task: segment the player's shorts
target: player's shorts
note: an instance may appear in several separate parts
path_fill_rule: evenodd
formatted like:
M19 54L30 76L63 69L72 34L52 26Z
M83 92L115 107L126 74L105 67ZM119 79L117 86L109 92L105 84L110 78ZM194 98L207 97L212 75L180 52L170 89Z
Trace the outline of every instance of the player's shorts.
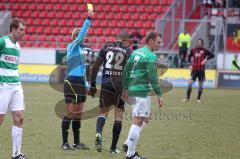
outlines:
M114 87L110 84L102 84L101 87L101 91L99 103L100 103L100 108L107 108L113 106L117 106L115 107L120 108L124 109L124 106L125 102L121 99L122 91L122 87Z
M86 101L86 93L85 82L84 77L76 77L70 76L65 79L64 82L64 94L65 102L66 104L71 103L77 104L82 103Z
M194 69L191 73L191 78L193 81L197 81L196 80L198 77L198 81L202 82L205 81L205 71L203 70L195 71Z
M24 96L22 86L21 84L12 84L0 83L0 114L6 114L8 110L12 112L13 111L20 111L25 110Z
M132 106L132 116L135 117L142 117L149 118L150 113L151 101L151 97L129 97L131 98L135 98L135 101L133 105Z

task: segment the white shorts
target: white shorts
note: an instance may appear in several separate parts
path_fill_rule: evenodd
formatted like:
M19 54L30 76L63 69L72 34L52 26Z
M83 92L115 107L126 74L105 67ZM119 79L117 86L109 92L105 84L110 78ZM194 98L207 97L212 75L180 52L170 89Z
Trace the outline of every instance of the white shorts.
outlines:
M21 84L12 84L0 83L0 114L6 114L8 110L12 112L13 111L17 111L24 110L25 108L24 98L23 91Z
M135 99L135 101L133 105L132 106L132 116L139 117L144 117L149 118L150 113L151 101L151 97L144 97L146 98L138 97L134 97Z

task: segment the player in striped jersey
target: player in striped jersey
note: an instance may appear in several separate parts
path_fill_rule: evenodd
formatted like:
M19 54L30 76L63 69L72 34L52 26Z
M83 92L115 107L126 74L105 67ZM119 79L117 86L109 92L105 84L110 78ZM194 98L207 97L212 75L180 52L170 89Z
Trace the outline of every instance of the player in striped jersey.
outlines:
M23 130L22 126L23 124L23 112L25 108L24 102L24 98L22 86L20 80L19 81L18 66L19 58L21 50L18 40L20 40L25 33L25 24L21 19L13 18L10 24L10 34L6 36L0 37L0 102L0 126L2 123L5 115L9 109L12 113L13 119L12 134L13 148L12 155L12 159L28 159L25 155L21 153L22 138Z
M214 55L208 50L204 48L204 42L202 39L198 39L197 42L196 47L192 49L190 53L188 58L191 65L190 64L191 75L191 79L189 82L187 92L187 98L182 100L184 101L182 102L186 102L190 100L190 97L192 89L192 85L196 80L198 77L199 85L198 94L197 98L197 102L200 102L201 94L202 96L203 87L203 83L205 80L205 64L207 60L214 58Z

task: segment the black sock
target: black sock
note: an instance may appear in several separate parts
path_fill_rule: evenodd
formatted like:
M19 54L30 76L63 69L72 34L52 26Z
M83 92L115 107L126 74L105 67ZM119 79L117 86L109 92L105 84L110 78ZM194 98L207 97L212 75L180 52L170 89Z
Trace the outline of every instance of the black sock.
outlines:
M188 87L187 92L187 99L190 99L190 97L192 89L191 87Z
M62 134L63 144L66 143L68 143L68 130L71 122L71 118L69 118L65 116L64 115L62 122Z
M102 131L105 124L106 118L107 117L102 116L98 116L96 126L96 132L102 134Z
M203 88L199 88L198 91L198 95L197 99L200 100L202 94Z
M79 144L80 142L80 136L79 133L80 135L80 130L79 130L81 126L81 120L78 118L73 118L72 124L72 128L74 140L74 144Z
M115 121L113 127L112 132L112 136L113 134L112 139L111 150L115 150L116 148L117 143L119 138L120 132L121 134L122 125L122 121Z

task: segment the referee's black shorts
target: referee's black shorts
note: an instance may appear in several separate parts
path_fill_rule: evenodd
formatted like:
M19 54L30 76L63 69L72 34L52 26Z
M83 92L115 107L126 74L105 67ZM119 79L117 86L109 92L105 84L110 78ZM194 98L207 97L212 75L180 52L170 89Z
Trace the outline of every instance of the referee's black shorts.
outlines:
M68 76L64 81L64 94L65 102L66 104L71 103L77 104L82 103L86 101L86 92L85 81L84 77Z
M192 70L191 74L191 78L193 81L197 81L196 80L198 77L198 81L201 82L205 81L205 70Z
M107 108L113 106L117 106L115 107L120 108L124 109L124 105L125 103L121 98L122 92L122 88L121 86L115 87L114 88L112 84L102 84L101 87L101 91L99 103L100 103L100 108Z

